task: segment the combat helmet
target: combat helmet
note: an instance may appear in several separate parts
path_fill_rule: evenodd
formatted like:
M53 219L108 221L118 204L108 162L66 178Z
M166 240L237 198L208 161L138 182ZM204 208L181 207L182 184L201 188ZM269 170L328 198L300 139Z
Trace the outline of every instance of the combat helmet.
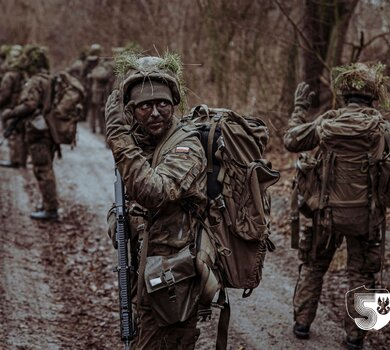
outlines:
M96 43L95 43L91 45L88 53L89 56L99 56L101 53L101 45Z
M386 66L380 63L354 63L344 66L336 67L332 69L332 88L335 94L344 98L352 96L359 96L368 99L372 101L379 100L385 103L388 103L387 98L386 83L388 79L384 74Z
M36 45L27 45L23 51L22 60L23 67L27 72L31 74L35 74L45 70L49 70L50 66L46 48Z
M172 101L174 105L177 105L183 101L183 87L181 79L182 75L182 63L179 55L170 53L166 53L164 57L146 56L125 52L116 58L115 67L115 71L121 78L121 87L123 94L123 101L125 105L129 102L131 89L136 84L151 81L155 81L166 84L170 88L172 95Z
M11 46L9 45L4 44L0 46L0 59L5 59L9 51Z
M20 65L20 57L22 56L23 52L23 47L20 45L11 45L9 49L6 58L6 63L9 68L18 68Z

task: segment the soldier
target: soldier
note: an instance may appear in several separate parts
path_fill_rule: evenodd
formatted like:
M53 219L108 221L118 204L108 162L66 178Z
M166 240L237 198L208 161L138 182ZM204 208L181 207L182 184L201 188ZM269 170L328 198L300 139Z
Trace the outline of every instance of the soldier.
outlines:
M190 295L186 293L185 297L188 302L181 303L173 287L171 297L177 297L176 302L170 301L166 290L161 295L154 296L148 293L144 280L144 276L148 270L148 261L159 256L174 256L194 242L196 226L196 215L204 211L206 203L206 180L204 151L197 136L190 132L181 139L175 139L174 146L158 158L159 145L169 138L174 139L180 123L174 112L174 108L181 100L181 87L178 76L179 69L169 68L172 61L156 57L124 56L129 59L116 63L123 73L119 90L114 90L107 101L105 114L107 140L125 185L129 199L134 203L132 212L144 212L149 220L130 216L132 240L132 251L138 239L143 242L140 254L137 300L138 337L136 341L136 349L154 349L194 349L199 333L197 326L197 300L189 299ZM108 218L111 238L115 241L115 215L111 209ZM183 284L193 291L198 288L198 277L189 278L192 284ZM160 308L168 308L173 313L161 315ZM174 319L177 311L179 315L186 314L181 320ZM160 319L164 316L172 321L163 323ZM183 304L187 305L185 310L175 308ZM188 210L190 205L194 211ZM142 270L143 263L147 267ZM155 156L155 163L151 162Z
M84 64L82 76L82 83L85 89L85 93L86 95L84 103L84 110L85 118L91 120L91 113L92 91L92 84L91 73L94 68L99 64L101 51L101 46L98 44L92 44L90 48Z
M23 49L20 45L13 45L9 50L6 61L6 72L4 75L0 85L0 109L3 109L6 116L7 112L6 109L10 109L15 108L25 80L25 75L20 65L19 59ZM24 123L18 123L17 127L12 132L8 139L9 153L9 160L5 161L0 161L0 166L17 168L26 166L27 154L27 145L25 141ZM2 118L4 130L9 124L6 119Z
M34 174L37 180L42 197L42 203L43 207L31 213L31 218L41 220L54 219L58 219L58 206L55 177L53 169L53 162L55 151L59 148L53 141L44 117L45 111L50 107L47 106L49 93L51 86L51 81L49 73L49 62L45 49L38 46L30 45L25 48L22 58L23 66L30 78L24 86L17 106L7 114L6 119L19 118L26 118L26 136L28 147L32 160Z
M76 78L82 83L83 81L83 72L85 64L86 59L86 55L84 51L82 53L81 51L79 58L77 59L66 69L68 73L75 77Z
M89 75L89 78L91 82L91 86L89 106L89 116L90 126L93 133L97 132L96 131L96 124L98 124L100 133L105 135L104 114L104 108L106 100L112 90L113 80L113 71L111 63L107 60L101 59L98 64L91 72Z
M346 67L338 67L333 70L332 88L335 94L341 97L346 106L335 110L328 111L311 122L307 121L307 116L313 94L308 84L300 82L295 93L295 106L284 139L284 145L290 152L300 152L319 148L320 158L311 158L311 162L304 163L306 158L300 157L300 166L304 175L303 182L298 184L299 191L303 197L300 205L306 217L312 217L312 225L305 228L301 234L299 245L299 256L302 261L293 301L295 324L293 330L295 336L301 339L309 338L310 326L314 319L321 293L323 278L332 260L334 254L345 236L348 250L347 268L350 290L364 285L368 289L375 288L375 273L381 269L381 245L380 228L385 219L385 209L371 185L378 175L377 168L373 166L384 154L384 134L390 129L378 110L373 107L374 101L381 97L383 80L383 65L371 66L359 63ZM350 317L345 316L346 344L349 349L361 349L366 332L358 327ZM353 310L353 300L348 299L348 311Z

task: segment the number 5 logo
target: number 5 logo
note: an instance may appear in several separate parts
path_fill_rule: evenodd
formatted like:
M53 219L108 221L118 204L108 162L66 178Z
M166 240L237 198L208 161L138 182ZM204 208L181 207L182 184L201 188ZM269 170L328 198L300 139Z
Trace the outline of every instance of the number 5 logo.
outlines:
M354 320L358 327L364 330L368 330L372 329L379 330L388 324L390 320L390 294L388 290L384 289L367 289L364 285L347 292L345 296L346 309L349 317ZM356 311L361 317L353 317L350 313L351 305L350 301L353 295L353 305ZM356 291L363 288L364 292Z

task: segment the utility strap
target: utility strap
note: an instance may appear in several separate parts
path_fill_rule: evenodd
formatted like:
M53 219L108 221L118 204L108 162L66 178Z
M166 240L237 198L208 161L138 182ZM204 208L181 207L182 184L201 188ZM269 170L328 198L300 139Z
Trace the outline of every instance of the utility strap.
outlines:
M230 305L228 300L227 299L223 305L223 309L221 310L218 324L217 337L216 350L227 350L228 331L230 319Z

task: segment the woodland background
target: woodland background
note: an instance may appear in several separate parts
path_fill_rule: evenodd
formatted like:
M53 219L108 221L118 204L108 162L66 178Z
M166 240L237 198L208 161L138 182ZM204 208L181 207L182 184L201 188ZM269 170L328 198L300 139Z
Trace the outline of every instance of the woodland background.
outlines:
M181 54L185 65L185 78L188 91L188 106L200 103L231 108L240 112L263 116L270 125L273 132L279 136L292 108L294 92L297 83L305 79L317 93L313 105L314 109L328 108L334 101L329 90L329 72L332 66L358 61L381 61L390 67L390 0L173 0L0 0L0 44L19 44L36 43L48 46L53 70L64 68L72 62L94 42L103 46L103 55L112 56L111 47L136 45L149 54L158 55L169 49Z

